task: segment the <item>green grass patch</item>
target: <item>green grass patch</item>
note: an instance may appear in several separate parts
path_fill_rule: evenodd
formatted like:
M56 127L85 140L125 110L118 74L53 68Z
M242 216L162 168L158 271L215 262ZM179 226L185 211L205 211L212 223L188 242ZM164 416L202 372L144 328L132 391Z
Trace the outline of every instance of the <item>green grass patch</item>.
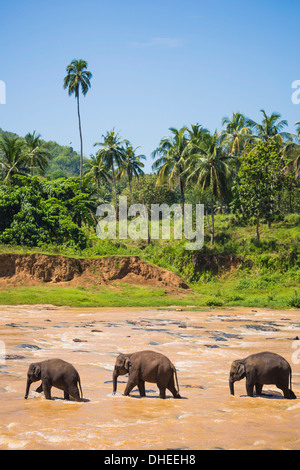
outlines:
M250 285L242 291L238 289L239 282L217 280L217 281L195 286L193 291L183 293L179 295L169 294L163 288L151 288L141 287L129 284L122 284L112 287L79 287L64 287L57 285L29 286L0 291L0 305L50 304L58 306L83 307L167 307L171 305L175 305L184 307L189 306L214 308L236 306L280 308L299 308L300 291L295 290L295 287L283 288L276 287L265 289L256 289Z

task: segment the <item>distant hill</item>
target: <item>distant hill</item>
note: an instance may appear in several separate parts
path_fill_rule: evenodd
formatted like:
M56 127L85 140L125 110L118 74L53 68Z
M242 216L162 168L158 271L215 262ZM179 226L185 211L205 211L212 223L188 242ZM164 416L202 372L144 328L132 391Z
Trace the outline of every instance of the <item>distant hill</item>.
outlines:
M80 155L70 146L63 146L54 141L46 141L42 139L41 140L52 156L45 174L46 178L51 179L55 179L63 177L79 176L80 170ZM0 139L2 136L13 137L17 137L21 139L25 138L13 132L2 130L0 127ZM84 163L90 161L86 158L84 158Z

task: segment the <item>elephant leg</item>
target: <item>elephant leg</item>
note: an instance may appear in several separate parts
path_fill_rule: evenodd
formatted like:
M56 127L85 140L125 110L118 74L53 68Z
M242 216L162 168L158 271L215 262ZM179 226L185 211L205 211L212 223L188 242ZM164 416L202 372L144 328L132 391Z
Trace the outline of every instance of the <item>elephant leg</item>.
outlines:
M161 399L165 399L166 397L166 388L164 387L159 387L159 392L160 392L159 396Z
M167 382L163 380L163 378L159 376L157 381L157 385L159 389L159 396L161 399L165 399L166 397L166 392Z
M41 393L43 390L42 383L36 390L37 393Z
M124 396L128 396L133 388L137 385L135 381L128 379L128 381L124 392Z
M294 392L290 389L289 390L289 398L292 399L296 399L297 398Z
M253 393L254 385L251 381L247 380L246 381L246 388L247 394L248 396L253 397Z
M290 399L290 391L287 385L280 383L275 385L277 386L276 387L282 390L283 394L284 394L284 398L289 399Z
M69 400L70 396L69 398L69 393L65 391L64 392L64 398L65 400Z
M139 380L138 387L140 394L141 397L145 397L146 396L145 389L145 382L143 380Z
M277 384L276 382L276 387L282 390L283 394L284 394L284 398L289 399L290 399L290 391L288 387L288 380L278 380Z
M180 394L178 392L175 387L174 379L173 374L172 376L167 387L169 391L173 394L174 398L181 398Z
M77 385L73 385L68 388L68 390L67 395L69 396L70 395L74 400L78 402L81 401L80 395L79 392ZM64 393L66 393L65 391Z
M51 388L52 386L49 380L49 379L45 378L47 379L43 379L42 384L43 391L46 399L51 400Z
M259 384L257 383L255 384L256 396L261 396L262 394L262 392L263 384Z

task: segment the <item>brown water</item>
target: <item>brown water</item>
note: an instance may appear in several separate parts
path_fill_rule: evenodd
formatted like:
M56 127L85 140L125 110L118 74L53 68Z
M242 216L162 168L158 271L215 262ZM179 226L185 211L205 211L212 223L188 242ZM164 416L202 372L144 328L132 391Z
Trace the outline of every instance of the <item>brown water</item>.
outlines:
M112 450L159 449L300 449L300 443L300 359L296 346L300 351L300 342L295 343L294 338L300 335L299 310L274 311L248 308L219 310L187 311L145 309L70 309L40 306L0 307L0 339L5 342L7 359L0 367L0 449L107 449ZM167 400L159 399L156 384L146 384L146 397L140 398L136 390L130 398L122 396L127 378L119 376L117 396L112 396L112 372L116 356L121 352L131 352L149 348L167 355L177 367L182 400L175 400L167 392ZM275 386L266 386L267 397L251 398L246 396L244 380L235 384L235 397L229 394L228 375L232 360L265 350L276 352L282 355L291 363L293 371L293 388L298 400L286 400ZM80 373L85 402L63 401L63 391L52 388L53 400L49 401L34 391L40 382L32 385L28 400L24 400L27 368L29 363L54 357L59 357L72 363Z

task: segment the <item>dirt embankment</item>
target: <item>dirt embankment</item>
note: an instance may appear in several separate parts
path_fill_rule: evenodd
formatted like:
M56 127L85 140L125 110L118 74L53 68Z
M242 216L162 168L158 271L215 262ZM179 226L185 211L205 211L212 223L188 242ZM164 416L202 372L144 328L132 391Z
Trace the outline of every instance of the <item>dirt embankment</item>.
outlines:
M49 282L58 283L69 283L77 285L89 283L99 285L106 285L118 280L123 282L161 287L172 290L177 289L189 289L188 285L175 273L147 263L136 256L128 256L120 257L114 256L91 259L79 259L66 257L59 255L29 254L0 254L0 284L9 282L14 285L19 284L25 285Z
M232 272L236 270L242 263L246 264L246 261L241 257L232 254L206 254L196 253L193 258L193 262L195 273L201 273L205 271L208 271L220 276L225 273ZM248 265L250 265L250 261L247 261Z

